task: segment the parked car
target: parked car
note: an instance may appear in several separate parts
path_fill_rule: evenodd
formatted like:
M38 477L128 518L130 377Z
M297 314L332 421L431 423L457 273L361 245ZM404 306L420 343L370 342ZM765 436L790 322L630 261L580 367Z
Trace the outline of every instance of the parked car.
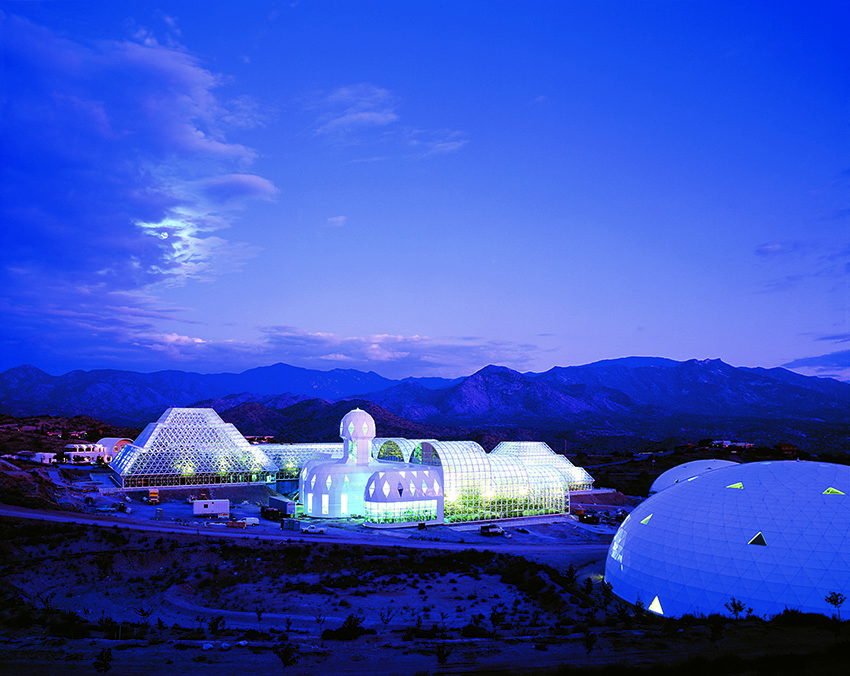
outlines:
M309 525L302 528L301 531L302 534L324 534L326 529L320 528L314 525Z

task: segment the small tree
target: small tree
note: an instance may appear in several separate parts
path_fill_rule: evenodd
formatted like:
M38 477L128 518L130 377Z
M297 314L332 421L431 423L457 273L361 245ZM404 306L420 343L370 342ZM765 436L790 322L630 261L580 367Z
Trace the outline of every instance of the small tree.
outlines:
M442 665L447 663L449 656L453 653L453 648L445 643L440 643L435 647L434 652L437 659L438 664Z
M397 613L397 609L391 605L387 606L381 610L379 616L381 621L386 629L390 623Z
M106 673L111 669L113 660L111 648L104 648L97 655L93 664L95 669L99 673Z
M603 581L600 587L601 591L601 595L603 606L607 609L609 605L613 602L614 598L613 588L611 584L607 581Z
M275 644L272 651L278 658L281 662L282 668L282 674L285 674L286 667L295 665L300 658L300 654L296 646L289 642Z
M635 602L634 607L634 616L637 621L641 621L644 617L646 610L645 606L640 596L638 596Z
M846 600L846 596L842 593L833 591L826 595L825 601L836 608L837 617L840 623L841 620L840 613L840 608Z
M592 578L588 576L584 578L583 583L583 590L589 597L593 593L594 587Z
M255 614L257 618L258 626L258 631L262 631L261 628L262 619L264 615L265 610L265 606L262 600L258 600L255 605Z
M494 632L505 620L505 612L498 608L494 607L491 611L489 619Z
M710 628L709 640L714 644L723 636L723 631L725 627L724 623L720 615L715 615L711 617L709 626Z
M567 585L575 585L577 581L577 571L574 565L570 563L567 570L565 571L564 575Z
M587 629L584 634L583 640L583 644L587 654L588 664L590 661L590 655L596 644L598 639L596 635L591 630Z
M209 620L207 627L210 633L214 635L217 635L224 629L226 622L223 616L219 615Z
M734 597L732 597L729 602L725 603L725 606L729 612L733 614L736 620L739 619L740 614L744 611L745 607L743 602L739 600Z
M148 626L150 616L151 616L154 611L153 608L146 608L143 606L137 606L139 607L133 608L133 612L139 617L143 626Z

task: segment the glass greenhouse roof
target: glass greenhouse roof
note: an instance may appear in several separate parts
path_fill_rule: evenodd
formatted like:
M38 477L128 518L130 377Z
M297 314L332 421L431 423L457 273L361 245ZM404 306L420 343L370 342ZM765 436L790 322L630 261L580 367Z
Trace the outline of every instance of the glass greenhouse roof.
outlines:
M276 474L278 469L261 447L249 444L233 425L225 423L213 409L170 408L156 422L149 424L134 443L126 445L109 466L123 479L135 476L158 477L174 477L256 475ZM162 480L166 486L174 482Z

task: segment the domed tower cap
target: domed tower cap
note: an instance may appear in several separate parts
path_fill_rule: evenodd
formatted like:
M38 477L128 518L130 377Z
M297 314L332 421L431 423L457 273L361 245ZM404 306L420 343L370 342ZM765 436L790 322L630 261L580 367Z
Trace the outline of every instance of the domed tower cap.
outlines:
M351 411L344 416L341 422L340 429L340 438L351 440L360 439L373 439L376 435L375 422L371 415L358 408Z

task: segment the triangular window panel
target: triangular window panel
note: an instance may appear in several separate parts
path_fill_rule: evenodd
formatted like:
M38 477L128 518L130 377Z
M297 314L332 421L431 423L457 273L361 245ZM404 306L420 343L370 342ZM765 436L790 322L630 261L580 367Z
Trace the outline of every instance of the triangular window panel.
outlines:
M766 546L766 542L762 532L758 532L747 544Z
M835 488L831 487L829 487L822 493L825 495L845 495L845 493Z
M651 604L649 605L648 610L655 613L659 615L663 615L663 611L658 596L655 597Z
M649 523L650 519L652 518L652 514L649 515L640 521L640 523L645 525Z
M404 490L403 486L401 482L399 482L397 486L397 488L399 496L402 496Z
M728 488L739 489L743 489L744 487L742 482L738 482L730 485L726 486Z

